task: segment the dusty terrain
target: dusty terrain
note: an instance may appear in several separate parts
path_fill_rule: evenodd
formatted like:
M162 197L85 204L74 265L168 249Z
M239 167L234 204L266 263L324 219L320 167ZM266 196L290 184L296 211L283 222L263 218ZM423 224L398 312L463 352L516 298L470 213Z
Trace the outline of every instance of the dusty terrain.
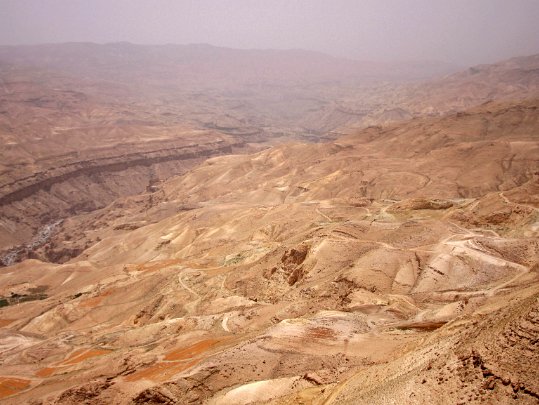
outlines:
M207 46L147 47L124 44L97 45L89 44L65 44L30 47L0 47L0 137L3 147L0 153L0 201L2 217L0 249L9 254L5 264L25 258L32 246L40 243L38 235L58 221L73 215L104 207L119 197L141 193L170 176L180 174L209 156L242 151L248 152L283 139L319 140L327 136L304 129L292 130L299 116L323 102L324 94L319 100L314 94L326 91L318 83L331 77L348 77L354 71L353 80L367 80L375 68L353 62L342 63L324 55L306 52L245 52ZM285 106L281 100L290 100Z
M392 65L338 59L314 52L298 51L244 51L200 45L182 46L141 46L123 43L102 45L80 43L0 48L0 137L3 147L0 151L0 262L5 265L30 257L35 246L44 245L42 235L64 218L104 207L119 197L139 194L171 176L181 174L209 156L252 151L286 141L296 140L312 142L327 141L359 128L429 115L437 116L462 110L489 100L531 97L539 92L538 74L539 58L535 56L518 58L492 65L475 67L443 78L429 79L456 69L442 64Z
M121 131L112 123L107 148L95 151L89 143L79 156L98 157L107 165L123 165L116 178L107 174L81 186L79 194L95 187L121 189L91 208L76 210L64 199L69 215L31 236L38 239L27 253L31 258L0 269L0 401L7 404L283 404L507 403L539 403L539 135L539 102L536 94L537 73L521 60L479 69L483 84L498 101L486 101L478 90L473 108L454 105L448 90L445 111L418 113L416 118L358 129L351 122L334 141L313 143L264 141L254 142L223 130L198 127L190 118L171 125L170 133L157 124L127 146L136 129ZM56 164L48 147L39 147L18 167L25 176L43 174L39 181L75 173L82 178L95 167L69 155ZM5 245L18 234L19 218L47 210L21 200L2 205ZM187 148L194 162L169 169L176 160L167 158L173 149ZM126 155L157 160L155 164L126 167ZM11 193L21 193L26 183L13 174ZM439 88L454 88L458 74L438 83ZM506 92L497 76L522 85ZM64 194L52 184L45 199ZM145 170L163 170L155 182ZM90 132L73 131L71 137L85 139ZM216 157L214 143L227 147ZM33 161L39 148L47 159ZM14 161L2 173L15 173ZM435 89L435 81L419 85ZM166 146L156 153L160 141Z

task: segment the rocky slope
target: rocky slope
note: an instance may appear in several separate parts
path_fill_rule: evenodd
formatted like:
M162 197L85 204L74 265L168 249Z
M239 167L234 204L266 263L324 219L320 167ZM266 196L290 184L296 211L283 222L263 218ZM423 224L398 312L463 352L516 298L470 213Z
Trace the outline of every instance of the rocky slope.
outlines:
M539 55L514 58L490 65L480 65L449 75L418 83L407 83L403 85L389 84L363 87L360 97L348 96L337 99L330 105L324 106L306 119L304 125L310 126L325 125L325 130L348 131L353 127L361 128L370 125L377 125L408 120L415 117L438 116L465 110L471 107L493 100L519 100L525 98L537 98L539 94Z
M64 404L87 403L151 404L198 403L218 404L429 403L537 403L537 303L539 298L538 101L488 103L470 110L438 118L413 119L403 124L362 129L328 144L286 144L248 155L218 156L140 195L121 198L104 208L64 220L48 244L35 251L36 257L74 258L61 265L31 259L0 270L0 343L0 395L6 403Z
M537 56L519 58L488 66L482 66L438 80L420 84L411 81L447 72L450 67L439 65L390 65L344 60L306 51L242 51L201 45L181 46L141 46L123 43L102 45L78 44L0 47L0 180L0 263L7 264L33 255L36 248L46 244L44 238L59 220L106 206L119 197L138 194L172 176L183 173L209 156L250 151L291 140L320 142L336 138L342 126L361 126L397 121L413 117L454 111L492 99L531 97L537 94Z
M177 126L168 137L162 131L159 138L139 139L137 144L127 144L122 142L122 137L115 137L109 146L103 143L99 149L89 148L76 152L44 158L26 165L20 164L18 168L26 174L19 177L13 172L5 173L4 182L0 187L0 213L2 217L0 245L3 248L25 242L41 228L61 219L83 212L91 211L106 206L119 197L136 194L153 189L157 183L171 176L181 173L210 156L250 149L244 141L210 131L201 131ZM25 173L33 169L31 175Z

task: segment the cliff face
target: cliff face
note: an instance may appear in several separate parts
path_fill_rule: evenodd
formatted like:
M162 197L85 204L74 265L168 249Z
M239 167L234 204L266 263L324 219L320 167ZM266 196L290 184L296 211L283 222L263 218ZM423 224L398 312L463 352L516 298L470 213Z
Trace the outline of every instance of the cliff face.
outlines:
M3 109L0 118L0 139L4 146L0 152L0 214L2 218L0 237L0 251L31 241L41 228L59 219L103 207L119 197L141 193L154 184L176 174L181 173L210 156L250 149L241 132L229 135L214 130L197 128L177 115L162 115L158 108L148 108L149 112L143 113L144 105L128 108L125 101L114 100L109 93L93 95L79 92L75 93L61 89L80 86L83 81L63 76L50 78L45 72L46 79L40 81L35 70L28 72L21 68L1 73L5 90L1 97ZM141 119L136 120L130 115L138 111ZM250 141L259 141L254 135Z
M2 231L2 246L5 250L3 256L8 256L4 264L12 263L26 257L36 246L29 249L28 243L39 230L61 219L102 208L121 197L155 191L156 186L159 182L172 176L181 174L209 157L244 150L246 145L242 142L220 140L214 143L202 144L195 146L176 146L172 142L165 149L143 151L122 155L71 163L15 181L2 187L4 193L0 198L0 214L3 218Z

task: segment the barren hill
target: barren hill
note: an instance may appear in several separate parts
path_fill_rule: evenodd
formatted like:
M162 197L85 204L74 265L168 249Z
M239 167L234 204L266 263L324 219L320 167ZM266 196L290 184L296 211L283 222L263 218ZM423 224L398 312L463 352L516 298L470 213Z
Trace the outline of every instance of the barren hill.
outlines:
M326 136L295 128L297 118L339 90L339 84L387 79L402 73L392 67L338 59L317 53L298 50L282 51L243 51L202 45L176 46L141 46L124 43L104 45L72 43L68 44L13 47L0 47L0 140L3 146L0 156L0 208L3 218L0 248L7 249L31 243L33 238L52 224L71 215L103 207L118 197L136 194L175 174L179 174L208 156L250 150L259 146L292 139L317 140Z
M86 43L69 43L53 45L0 47L0 155L0 249L3 263L11 263L26 257L44 242L60 221L75 215L104 207L119 197L134 195L154 188L163 180L182 173L210 156L252 151L287 141L327 141L354 128L452 112L493 99L537 97L537 56L518 58L492 65L476 67L451 76L422 83L411 81L447 72L451 68L441 65L397 65L352 61L299 50L279 51L237 50L201 45L142 46L125 43L101 45ZM421 176L415 176L411 182L421 182Z
M325 106L306 120L305 125L319 125L323 122L328 125L327 130L347 131L353 126L361 128L370 125L377 125L406 120L414 117L429 116L439 116L464 110L488 101L499 100L519 100L529 98L537 98L539 94L539 55L514 58L494 64L475 66L453 74L418 83L408 83L404 85L381 85L368 87L362 90L362 97L349 97L336 101L332 106Z
M538 100L487 103L466 111L356 131L329 143L307 144L289 143L250 154L214 157L142 194L120 198L104 208L65 220L47 244L33 252L37 258L66 262L55 264L33 259L0 270L1 375L0 394L6 403L76 404L81 403L333 404L350 403L537 403L538 324L539 182Z

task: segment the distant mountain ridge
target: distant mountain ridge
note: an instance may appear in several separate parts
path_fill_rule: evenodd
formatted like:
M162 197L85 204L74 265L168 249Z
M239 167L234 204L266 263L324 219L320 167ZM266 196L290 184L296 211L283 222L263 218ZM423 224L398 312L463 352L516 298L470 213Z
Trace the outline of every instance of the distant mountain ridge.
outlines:
M331 56L320 52L297 49L284 50L264 49L239 49L218 47L206 44L175 45L137 45L123 42L106 44L84 43L74 43L16 46L0 46L0 61L6 63L23 64L99 76L110 73L110 69L124 68L129 72L135 68L146 69L147 74L186 74L191 78L200 77L213 80L236 79L242 81L261 79L273 81L302 80L300 81L336 79L339 75L342 79L369 80L416 80L437 76L457 70L453 65L439 63L392 63L365 61L359 61ZM197 67L198 71L187 70ZM161 72L157 66L166 70Z

